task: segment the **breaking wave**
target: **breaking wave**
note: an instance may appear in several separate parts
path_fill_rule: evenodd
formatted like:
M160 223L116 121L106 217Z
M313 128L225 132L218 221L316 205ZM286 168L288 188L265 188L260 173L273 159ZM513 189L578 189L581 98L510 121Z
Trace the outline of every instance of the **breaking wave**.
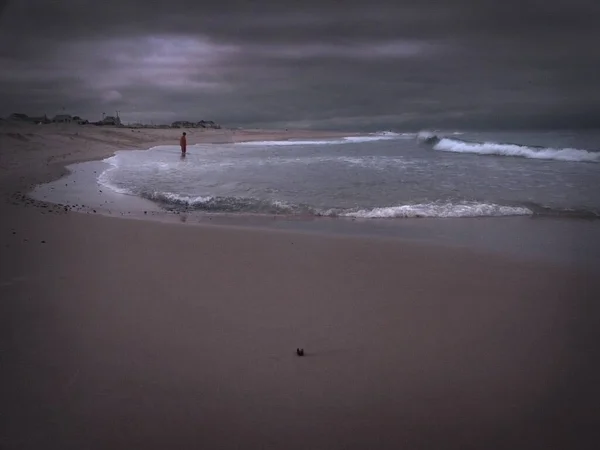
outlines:
M119 168L118 159L118 155L113 155L113 156L103 160L103 162L108 163L111 167L102 172L98 177L98 183L103 186L110 189L115 192L122 194L129 195L135 195L131 190L118 186L111 182L110 173Z
M385 207L381 207L350 212L342 213L341 216L345 217L368 218L423 218L427 217L450 218L473 217L488 217L509 216L532 215L533 211L524 207L515 207L484 203L468 203L431 203Z
M301 213L310 214L314 211L309 207L300 205L291 205L283 201L269 200L262 200L253 198L235 197L203 196L189 196L166 192L151 192L140 195L147 199L155 201L163 205L166 209L175 210L193 210L209 212L234 213L273 214L299 214Z
M431 132L420 132L416 137L423 142L432 145L434 150L458 153L470 153L474 154L503 156L522 157L532 159L554 160L559 161L582 162L590 162L595 163L600 162L600 152L595 152L582 149L568 148L557 148L535 147L515 144L488 142L469 142L453 138L441 137Z
M533 215L534 211L528 207L520 206L506 206L487 203L469 202L449 203L437 202L417 204L410 204L368 209L323 209L273 200L266 200L244 197L188 196L165 192L142 193L142 197L158 202L169 210L190 210L219 213L236 213L290 215L303 215L327 217L339 217L372 219L381 218L452 218L512 216Z
M264 141L252 141L236 143L237 146L284 146L307 145L335 145L368 142L387 140L412 138L416 136L414 133L397 133L389 131L382 131L360 136L350 136L341 138L337 138L316 140L286 140Z
M532 203L511 205L503 205L491 203L471 201L444 202L438 201L427 203L409 204L361 209L319 208L304 204L296 204L283 201L258 199L250 197L208 196L189 196L166 192L141 193L144 198L157 202L166 209L172 211L195 211L213 213L232 213L292 216L309 216L339 218L381 219L424 218L467 218L490 217L528 216L575 218L584 219L600 219L600 211L568 209L557 209Z

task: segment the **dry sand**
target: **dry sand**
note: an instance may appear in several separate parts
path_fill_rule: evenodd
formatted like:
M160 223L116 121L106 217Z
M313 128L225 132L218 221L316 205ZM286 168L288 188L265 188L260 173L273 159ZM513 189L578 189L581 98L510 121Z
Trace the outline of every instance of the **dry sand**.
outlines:
M528 263L466 251L384 239L342 238L112 218L11 204L13 193L61 174L65 163L109 156L115 150L177 142L179 130L124 130L81 127L64 129L0 128L0 185L2 221L0 227L0 449L268 449L550 449L597 448L599 418L600 290L597 274L583 273L567 267ZM189 142L227 139L226 130L191 133ZM235 132L258 139L270 139L284 133ZM295 356L297 346L306 349L305 357ZM307 136L308 132L291 132L283 136Z

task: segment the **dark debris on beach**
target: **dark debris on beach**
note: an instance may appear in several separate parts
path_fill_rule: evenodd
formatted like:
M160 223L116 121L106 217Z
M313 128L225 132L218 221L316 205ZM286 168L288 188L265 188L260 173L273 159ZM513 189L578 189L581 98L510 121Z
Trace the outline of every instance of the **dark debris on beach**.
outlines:
M36 200L21 192L17 192L12 195L8 201L11 204L17 206L34 207L42 209L44 213L65 214L72 210L80 211L80 210L84 209L84 205L69 205L61 203L57 204Z

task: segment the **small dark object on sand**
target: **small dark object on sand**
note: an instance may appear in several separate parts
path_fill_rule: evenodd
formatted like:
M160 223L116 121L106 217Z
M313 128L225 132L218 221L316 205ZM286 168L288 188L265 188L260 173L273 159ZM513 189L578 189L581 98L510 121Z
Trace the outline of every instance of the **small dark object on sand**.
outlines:
M304 349L297 348L296 352L298 356L304 356Z

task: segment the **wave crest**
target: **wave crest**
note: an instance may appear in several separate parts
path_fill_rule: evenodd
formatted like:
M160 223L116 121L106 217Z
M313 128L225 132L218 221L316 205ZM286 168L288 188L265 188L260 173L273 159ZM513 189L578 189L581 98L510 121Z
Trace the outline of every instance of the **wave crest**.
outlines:
M522 157L534 159L541 159L563 161L586 162L600 162L600 153L590 152L586 150L567 148L560 149L548 148L542 148L538 149L530 147L513 144L502 144L490 142L478 143L469 143L447 138L442 138L438 143L433 146L435 150L460 153L473 153L485 155L512 156Z
M239 213L272 214L296 214L308 208L297 205L291 205L282 201L261 200L253 198L233 197L205 196L189 196L166 192L152 192L143 194L142 197L159 202L169 209L190 209L208 212Z
M427 217L436 218L486 217L530 215L534 213L530 209L523 207L504 206L495 204L470 202L465 202L461 203L439 203L411 204L388 207L381 207L338 214L343 217L368 218L423 218Z
M307 139L305 140L299 139L264 141L253 141L241 142L234 144L240 146L284 146L307 145L335 145L386 140L409 138L415 137L415 133L397 133L389 131L381 131L359 136L349 136L340 138L336 138L315 140Z
M176 210L182 209L209 212L290 215L305 215L327 217L370 218L426 218L494 217L503 216L533 215L532 209L526 207L508 206L486 203L471 202L445 203L438 202L381 207L369 209L319 209L310 207L306 205L291 204L286 202L273 200L263 200L252 198L242 197L187 196L166 192L152 192L141 196L156 201L164 205L167 209Z
M582 149L568 148L533 147L529 146L514 144L490 142L470 142L448 137L441 137L432 132L422 131L417 136L420 141L432 145L433 150L457 153L467 153L483 155L488 155L522 157L532 159L537 159L576 162L600 162L600 152L595 152Z

